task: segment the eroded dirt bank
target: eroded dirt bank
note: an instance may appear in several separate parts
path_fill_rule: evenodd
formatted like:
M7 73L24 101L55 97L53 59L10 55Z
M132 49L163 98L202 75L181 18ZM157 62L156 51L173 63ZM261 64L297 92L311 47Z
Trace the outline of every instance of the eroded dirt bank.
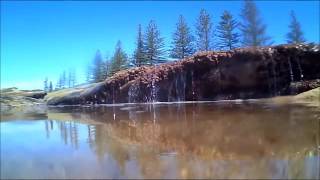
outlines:
M82 88L68 90L50 95L47 95L46 100L48 105L96 104L106 103L147 102L158 101L162 102L167 101L184 101L207 100L262 98L283 95L291 95L306 91L320 86L320 57L319 46L303 45L297 46L276 46L253 49L244 48L226 52L200 52L192 56L182 60L153 66L146 66L133 68L121 71L117 73L103 82L95 84Z

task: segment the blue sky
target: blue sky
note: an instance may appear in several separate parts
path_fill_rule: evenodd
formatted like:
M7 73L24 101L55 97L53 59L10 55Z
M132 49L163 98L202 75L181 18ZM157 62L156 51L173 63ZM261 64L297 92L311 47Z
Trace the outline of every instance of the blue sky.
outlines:
M97 49L100 49L104 56L111 57L117 40L121 40L125 50L130 56L134 49L137 27L140 23L144 28L151 19L155 20L168 47L179 14L184 15L192 30L194 30L195 21L201 8L205 8L212 16L214 25L216 25L222 12L228 10L238 19L243 3L242 1L169 1L162 2L138 1L126 1L118 2L98 1L94 2L84 1L31 1L19 2L1 1L1 88L16 86L22 89L43 88L43 81L46 76L55 83L62 71L72 68L76 69L78 82L84 82L86 66L93 58ZM319 42L319 1L257 1L256 3L261 13L262 18L267 27L267 34L271 36L276 44L285 43L285 35L288 31L289 15L290 10L294 10L305 34L305 38L310 42Z

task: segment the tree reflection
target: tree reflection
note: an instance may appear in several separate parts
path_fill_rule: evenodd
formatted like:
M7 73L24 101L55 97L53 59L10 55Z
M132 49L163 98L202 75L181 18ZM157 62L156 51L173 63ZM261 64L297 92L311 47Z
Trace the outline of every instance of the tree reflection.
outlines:
M44 121L45 125L46 137L48 140L50 137L50 132L54 130L53 127L53 120L46 120Z
M94 144L95 136L96 129L95 126L91 125L87 125L87 129L88 133L87 131L88 136L87 141L88 143L90 148L93 148Z
M139 107L104 107L100 109L86 111L81 114L76 114L72 116L85 124L84 132L87 136L85 140L100 162L105 161L106 155L116 161L123 176L127 174L127 163L134 162L138 165L139 173L145 178L163 178L167 171L171 170L176 172L174 177L183 178L193 178L197 177L204 178L228 178L245 177L262 178L302 178L312 174L310 177L314 177L318 170L308 172L308 164L313 163L312 168L320 162L317 148L319 135L319 122L313 118L312 114L295 107L278 108L253 105L246 105L224 104L217 106L210 106L198 104L178 104L169 106L161 105L147 105ZM60 121L56 121L60 131L61 138L65 144L70 143L77 150L79 141L79 125L73 121ZM46 133L50 130L49 120L45 125ZM312 163L306 162L306 157L311 154ZM168 164L169 160L177 163Z
M55 120L55 122L58 128L60 133L60 137L66 146L67 145L70 143L71 147L78 149L79 147L79 140L78 124L75 122L67 121L63 121ZM45 125L46 137L49 138L50 138L50 131L54 131L54 127L53 120L47 120L46 122L45 120ZM50 128L49 130L49 126L50 124Z

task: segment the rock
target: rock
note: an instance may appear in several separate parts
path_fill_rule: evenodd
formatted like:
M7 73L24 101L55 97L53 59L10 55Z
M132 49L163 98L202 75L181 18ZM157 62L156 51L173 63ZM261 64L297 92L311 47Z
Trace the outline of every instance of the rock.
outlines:
M1 93L0 101L1 105L1 111L5 111L12 108L16 107L29 106L35 105L44 104L43 97L47 94L43 91L39 90L18 90L18 89L14 87L12 88L7 88L3 89L0 91Z
M47 99L47 103L51 105L68 104L87 104L139 102L166 101L216 100L231 99L263 98L284 95L293 95L320 86L320 57L319 46L311 45L301 45L297 46L289 45L276 46L259 48L254 49L250 48L242 48L224 52L215 52L211 51L199 52L192 56L178 61L170 62L154 66L143 66L121 71L117 73L103 82L81 90L70 90L70 92L61 96Z
M102 85L103 87L103 83L94 83L92 84L79 86L74 88L70 88L56 91L50 93L44 98L48 105L67 105L86 104L93 103L94 92L95 93L97 93L97 91L103 91L99 89ZM83 100L87 100L87 102L83 102Z
M320 87L313 89L299 94L295 96L294 95L294 100L297 102L304 103L308 103L314 105L319 108L320 108Z
M48 94L45 92L35 92L31 93L25 96L28 97L29 97L37 99L42 99Z
M291 89L292 93L299 92L304 92L309 90L312 89L319 87L320 87L320 79L317 79L313 80L309 80L294 82L291 83L289 88Z

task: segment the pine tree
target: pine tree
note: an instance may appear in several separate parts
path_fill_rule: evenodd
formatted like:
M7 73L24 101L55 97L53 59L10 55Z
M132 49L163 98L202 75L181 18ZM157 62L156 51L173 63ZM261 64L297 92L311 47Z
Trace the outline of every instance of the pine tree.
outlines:
M58 81L57 86L58 89L62 89L66 88L67 79L66 75L66 71L63 71L61 75L60 73L60 77Z
M212 30L212 24L210 15L208 14L206 10L202 9L201 10L196 24L197 42L197 49L201 51L206 51L210 50L211 46Z
M293 10L290 14L291 18L291 22L289 26L290 31L287 35L287 42L290 43L295 44L304 43L305 41L305 37L304 39L303 33L301 29L300 23L298 21Z
M109 58L106 58L106 61L104 63L104 73L105 71L104 75L104 79L105 79L110 76L111 76L111 61L113 61Z
M128 68L135 67L139 67L145 64L147 63L139 63L141 64L137 63L139 64L136 63L135 54L133 54L132 57L129 57L128 55Z
M66 82L67 84L67 80L66 71L63 71L62 78L62 87L65 88L67 87Z
M146 30L145 37L145 48L146 58L148 63L147 64L153 65L153 64L165 62L164 57L163 57L165 53L164 48L164 40L160 35L160 31L159 31L155 22L156 21L151 20L148 25Z
M76 83L76 77L75 70L74 69L70 69L68 75L68 87L71 88L69 87L74 87Z
M56 90L62 89L61 88L61 75L56 83L55 91Z
M58 80L56 84L56 89L63 89L65 86L65 79L66 79L64 75L65 75L65 70L64 73L61 73Z
M219 41L219 45L222 49L226 49L226 48L230 50L236 47L238 47L237 46L239 42L239 34L236 32L235 31L238 26L238 23L234 20L232 16L228 11L224 11L221 17L221 20L217 28Z
M173 38L172 47L170 55L173 58L177 58L182 59L193 54L194 52L193 41L194 37L191 34L190 29L187 24L183 16L181 14L176 25L176 30L173 34Z
M71 86L72 82L72 77L71 72L69 69L68 76L68 88L72 87L72 84Z
M88 63L86 67L86 82L89 83L93 82L93 71L92 64L90 63Z
M269 42L270 38L266 34L266 25L262 23L262 21L260 17L259 18L259 13L257 8L255 4L252 0L245 0L244 3L244 8L242 9L241 16L243 20L241 24L241 29L243 38L242 43L246 46L250 46L254 47L267 45L271 44Z
M52 80L51 82L50 80L49 87L49 92L52 92L53 90Z
M111 67L110 72L112 75L119 71L127 68L127 62L128 64L127 55L122 48L121 41L118 41L116 45L114 54L111 60Z
M48 92L48 78L46 77L44 81L44 92Z
M72 74L72 79L73 77L72 82L72 87L73 87L77 84L77 80L76 71L74 70Z
M95 57L93 61L92 74L93 82L99 82L104 80L104 76L103 72L104 64L102 56L100 50L97 50L96 53Z
M146 56L144 50L144 45L142 31L141 25L139 23L138 29L138 33L136 43L136 49L135 49L133 58L134 62L133 63L137 66L139 67L140 66L146 63Z

